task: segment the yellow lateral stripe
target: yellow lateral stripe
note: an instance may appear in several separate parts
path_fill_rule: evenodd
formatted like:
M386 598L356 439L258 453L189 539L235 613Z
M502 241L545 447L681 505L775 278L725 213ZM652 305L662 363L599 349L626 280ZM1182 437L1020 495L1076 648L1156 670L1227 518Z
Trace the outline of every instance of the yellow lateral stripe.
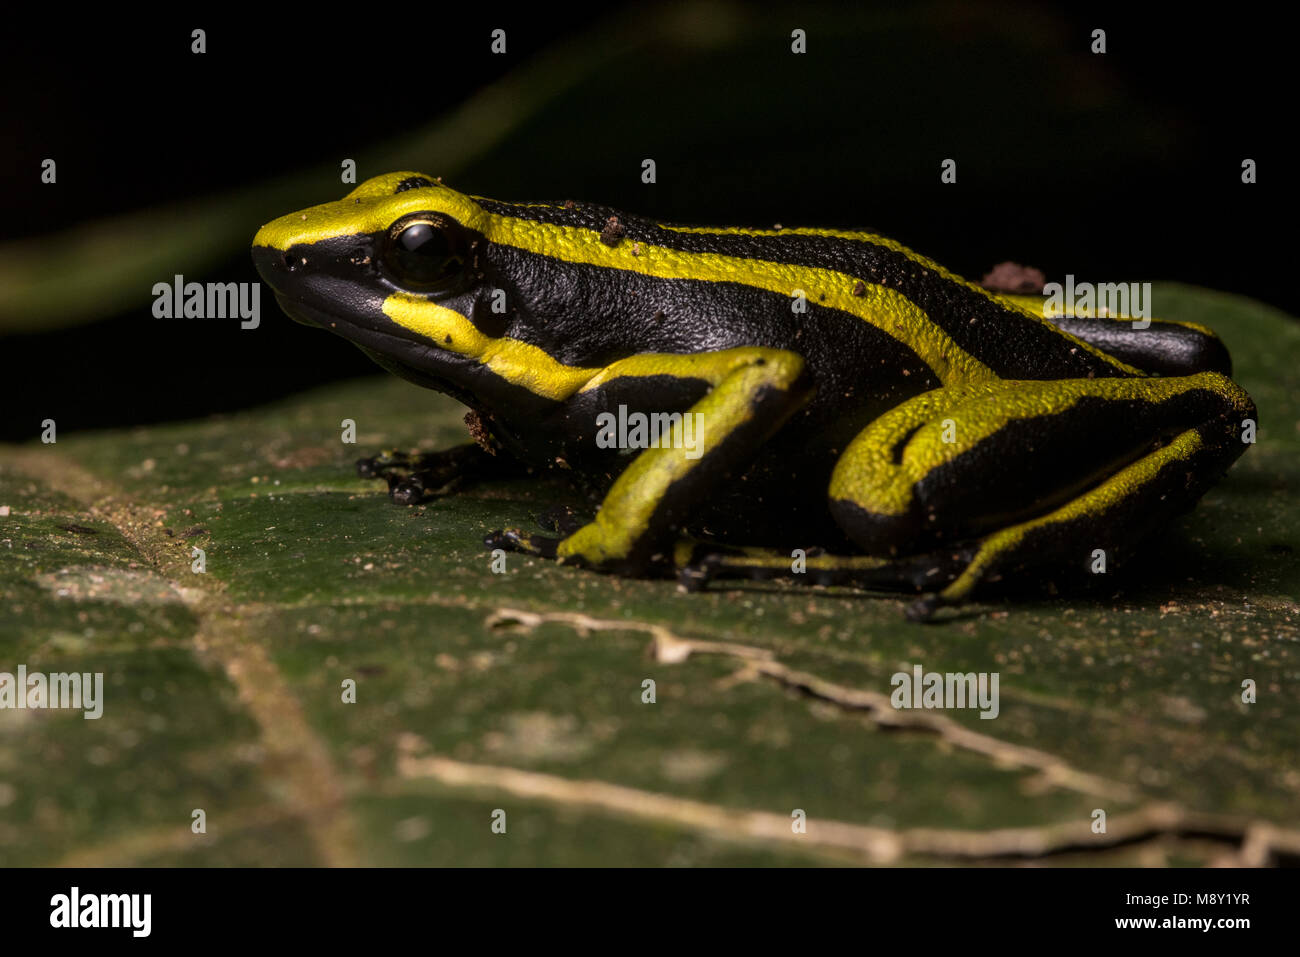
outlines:
M385 300L382 311L393 321L431 341L439 348L478 360L503 379L545 398L560 400L569 397L601 370L565 365L538 347L515 339L489 337L482 334L469 319L454 310L420 297L405 293L395 293Z
M943 278L972 290L991 300L1041 322L1046 321L1042 309L1021 299L1027 298L996 293L951 272L936 262L885 236L865 231L842 230L802 227L775 229L755 229L740 227L689 227L657 224L661 229L685 233L754 236L778 236L801 235L845 239L873 244L897 253ZM1142 374L1140 370L1113 357L1101 350L1061 330L1056 330L1064 337L1072 340L1083 350L1104 360L1115 368L1134 374Z
M956 459L1013 421L1060 414L1086 397L1114 400L1137 399L1154 404L1195 389L1212 391L1235 401L1241 390L1219 373L1202 373L1187 377L1135 379L1110 378L1086 380L1006 381L960 389L930 392L915 397L877 418L851 441L831 476L830 498L850 501L869 511L880 515L903 515L911 508L916 485L930 472ZM893 460L895 446L918 425L897 465ZM943 419L952 419L955 424L955 441L944 442Z
M484 225L489 241L571 263L616 269L662 279L739 283L790 297L801 288L810 303L831 307L860 318L899 341L915 352L944 384L996 379L994 372L958 346L922 309L898 292L834 270L715 254L688 253L666 247L626 241L612 248L601 241L597 231L492 215ZM862 296L852 294L859 281L865 289Z
M696 379L717 387L730 373L743 366L752 365L756 358L771 362L793 354L783 350L750 346L745 346L711 352L686 354L645 353L618 360L600 370L583 386L581 392L596 389L616 379L642 377L669 374L678 379Z
M993 533L985 539L975 557L958 578L940 593L945 601L960 600L968 595L993 561L1018 545L1031 530L1048 525L1062 523L1085 516L1100 516L1116 504L1131 497L1144 485L1156 479L1163 468L1170 463L1186 460L1203 447L1203 440L1197 430L1191 429L1182 433L1168 445L1145 456L1093 489L1047 515Z
M439 348L481 361L500 377L545 398L563 400L576 392L594 390L616 379L670 374L677 378L698 379L714 387L739 367L752 364L755 356L771 362L789 354L781 350L756 347L743 347L715 352L692 354L646 353L619 360L604 368L580 367L563 364L538 347L515 339L486 337L466 317L452 309L411 294L399 293L390 296L384 303L383 313L399 325L437 343Z

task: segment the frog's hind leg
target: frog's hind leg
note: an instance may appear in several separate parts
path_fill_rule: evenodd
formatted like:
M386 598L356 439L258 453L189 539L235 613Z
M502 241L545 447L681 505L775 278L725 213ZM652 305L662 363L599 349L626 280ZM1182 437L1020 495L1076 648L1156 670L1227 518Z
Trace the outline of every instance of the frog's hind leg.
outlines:
M1146 531L1191 507L1245 449L1244 432L1253 428L1255 409L1249 397L1224 375L1210 372L1176 378L1122 378L1001 382L938 389L913 398L875 421L854 439L837 464L830 486L830 510L843 530L869 554L929 554L946 543L974 543L967 565L952 580L930 592L912 611L922 616L942 604L962 602L987 584L1049 580L1069 585L1089 580L1102 561L1112 567Z
M1176 379L1122 379L1001 382L936 390L910 400L866 428L843 454L831 482L831 509L843 529L870 555L821 555L810 550L804 558L774 550L682 543L675 556L683 584L695 588L714 578L777 578L924 593L908 610L909 618L926 619L941 605L962 603L987 586L1037 583L1086 584L1102 569L1113 570L1146 531L1192 505L1245 448L1241 431L1256 412L1248 396L1222 374L1208 373Z
M1086 493L1043 516L1006 527L981 539L966 569L942 589L925 595L907 610L910 618L927 619L939 606L963 603L983 585L1000 582L1057 580L1060 575L1066 584L1085 585L1088 576L1118 567L1130 554L1129 548L1163 520L1191 507L1240 452L1207 446L1199 429L1188 429L1172 441L1129 465Z
M1182 376L1208 371L1232 375L1232 361L1225 344L1212 330L1199 324L1155 318L1138 321L1137 317L1120 313L1105 315L1077 313L1071 304L1051 305L1037 296L1008 296L1018 305L1041 315L1064 331L1120 360L1148 373L1166 376Z

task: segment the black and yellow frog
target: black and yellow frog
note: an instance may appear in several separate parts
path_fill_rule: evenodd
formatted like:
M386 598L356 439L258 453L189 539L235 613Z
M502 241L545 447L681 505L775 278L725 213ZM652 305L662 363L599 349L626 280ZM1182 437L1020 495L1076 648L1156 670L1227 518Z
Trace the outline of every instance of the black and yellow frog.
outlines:
M258 231L252 251L259 271L292 318L339 333L395 374L451 395L473 409L481 443L414 457L386 455L361 463L362 473L386 477L395 501L415 502L441 489L524 469L564 469L598 492L601 504L589 523L555 520L557 538L511 529L489 535L488 543L624 576L677 574L689 587L725 576L778 577L921 593L908 612L918 618L996 582L1081 584L1099 550L1120 562L1146 531L1193 505L1247 447L1256 412L1249 396L1231 380L1228 352L1210 329L1159 319L1140 329L1123 317L1045 311L1041 297L995 294L876 233L804 228L673 227L587 203L508 203L462 194L421 173L401 172L370 179L343 199L279 218ZM601 431L615 412L661 417L670 428L652 448L610 448Z

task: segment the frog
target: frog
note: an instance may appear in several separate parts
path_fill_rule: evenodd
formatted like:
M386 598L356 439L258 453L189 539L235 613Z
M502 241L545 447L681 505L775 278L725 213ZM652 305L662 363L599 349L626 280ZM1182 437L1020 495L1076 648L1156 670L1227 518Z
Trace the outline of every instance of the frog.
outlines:
M434 176L404 170L367 179L344 197L277 218L258 229L251 250L256 269L290 318L343 336L387 371L463 402L475 441L429 453L384 452L357 463L361 475L386 481L394 503L415 505L509 476L564 477L592 507L553 509L536 526L493 530L484 545L616 576L675 579L689 592L748 578L836 586L901 597L909 619L929 621L938 609L992 596L1085 590L1102 565L1131 566L1151 533L1193 507L1253 441L1256 408L1232 376L1230 352L1214 331L1195 323L1112 314L986 288L874 231L803 227L711 227L668 224L585 201L509 202L458 192Z

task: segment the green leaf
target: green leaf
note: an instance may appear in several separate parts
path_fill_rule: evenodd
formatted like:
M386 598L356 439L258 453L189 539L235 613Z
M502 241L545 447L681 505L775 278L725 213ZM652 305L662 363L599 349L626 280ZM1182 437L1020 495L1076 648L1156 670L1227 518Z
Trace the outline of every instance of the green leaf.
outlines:
M0 671L104 673L103 717L92 721L71 710L0 710L0 864L809 864L1015 861L1046 854L1063 863L1195 864L1271 860L1299 853L1300 698L1295 689L1300 583L1295 488L1300 487L1300 325L1248 299L1164 284L1155 289L1158 314L1201 322L1221 331L1260 410L1259 441L1203 502L1151 545L1148 574L1110 597L977 606L931 626L904 621L901 601L842 590L757 586L687 595L670 582L622 580L511 555L506 575L493 574L481 538L495 527L523 525L565 491L530 481L499 483L413 508L394 507L378 484L353 478L352 459L388 447L441 448L465 440L458 405L386 376L345 383L238 415L8 447L0 454ZM887 705L892 675L916 664L937 672L999 672L1001 703L996 721L969 710L896 712ZM358 444L340 444L342 419L358 422ZM1257 703L1241 702L1245 679L1256 682ZM1106 834L1092 832L1095 810L1106 812ZM194 548L203 549L206 573L193 572ZM206 834L192 832L195 809L205 814ZM495 811L505 812L506 834L493 833ZM655 682L655 703L642 702L645 681Z

